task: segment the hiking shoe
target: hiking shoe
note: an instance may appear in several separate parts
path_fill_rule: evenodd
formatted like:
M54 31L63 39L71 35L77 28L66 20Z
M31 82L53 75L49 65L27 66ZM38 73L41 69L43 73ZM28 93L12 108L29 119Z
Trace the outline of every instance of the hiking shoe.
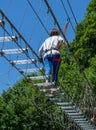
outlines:
M52 91L49 93L55 96L57 95L56 91Z
M93 118L92 116L91 121L96 121L96 118L94 116Z
M50 87L48 86L44 86L44 89L50 89Z

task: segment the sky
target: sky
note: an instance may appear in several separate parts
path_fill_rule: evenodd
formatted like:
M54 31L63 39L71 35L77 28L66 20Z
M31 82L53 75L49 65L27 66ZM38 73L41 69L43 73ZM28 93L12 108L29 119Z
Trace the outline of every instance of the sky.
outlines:
M43 42L48 36L48 31L49 33L51 29L55 27L58 28L51 15L50 12L47 7L43 0L29 0L31 4L31 7L30 4L29 5L28 0L9 0L3 1L5 0L0 0L0 8L7 17L16 28L19 32L25 39L28 43L33 49L36 53L38 56L38 50L40 46ZM70 23L69 25L66 34L66 38L70 44L74 38L75 36L75 33L73 29L74 28L75 30L76 24L68 3L68 0L53 0L48 0L48 2L59 24L63 31L67 20L69 18L73 26L73 28L72 27ZM6 59L2 56L0 56L0 93L1 95L4 90L6 91L9 87L12 87L15 83L21 79L22 79L22 75L13 67L9 64L9 62L5 60ZM86 15L86 9L91 0L71 0L69 1L73 12L78 23L83 20ZM13 42L0 42L0 50L13 49L15 49L19 47ZM11 54L7 55L8 59L13 60L22 60L28 58L23 54L18 54L14 55L12 54L10 55ZM5 20L5 27L10 34L13 35L17 35L13 28L11 27L9 23ZM27 65L17 65L17 67L21 69L29 68L33 68L37 67L31 64L31 65L25 64ZM8 35L0 26L0 37L3 37ZM22 47L22 48L26 46L25 45L23 41L19 39L19 42ZM37 58L31 53L30 49L28 53L31 58ZM1 20L2 16L0 13L0 18ZM66 12L67 10L67 14L66 16ZM66 11L64 10L65 8L66 10ZM37 64L39 64L38 61ZM62 2L62 1L63 1L63 5Z

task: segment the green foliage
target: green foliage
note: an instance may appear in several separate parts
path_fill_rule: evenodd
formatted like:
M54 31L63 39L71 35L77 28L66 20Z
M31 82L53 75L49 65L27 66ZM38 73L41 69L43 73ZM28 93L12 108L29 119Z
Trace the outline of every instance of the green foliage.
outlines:
M96 55L92 58L91 58L89 62L90 62L90 67L87 69L85 69L86 74L89 80L92 85L92 89L95 95L96 93Z
M85 85L84 80L81 74L80 73L79 67L78 66L74 58L70 52L69 52L68 48L64 47L63 48L61 52L61 53L63 57L62 56L62 61L59 72L59 82L62 84L63 88L62 86L62 91L66 91L67 93L68 96L69 94L70 99L75 101L75 103L78 102L76 103L80 102L80 99L81 101L84 95L85 88L84 85Z
M50 128L50 130L53 130L58 129L62 127L60 122L60 117L61 113L60 109L57 109L53 103L41 93L40 93L38 89L32 86L32 82L27 81L26 79L22 79L21 81L16 84L6 92L4 92L0 98L0 130L7 130L5 129L14 130L39 130L41 129L46 130Z
M87 9L87 13L85 19L78 24L76 30L76 37L73 42L72 45L74 49L75 56L76 56L79 62L79 64L83 67L81 68L89 67L90 65L89 61L90 59L91 58L95 56L96 52L96 43L95 45L96 41L96 1L94 0L92 0L89 5Z

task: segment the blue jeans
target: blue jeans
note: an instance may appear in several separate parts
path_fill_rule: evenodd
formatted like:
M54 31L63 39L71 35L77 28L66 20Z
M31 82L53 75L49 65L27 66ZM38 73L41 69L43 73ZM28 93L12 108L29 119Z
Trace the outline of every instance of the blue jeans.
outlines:
M61 62L60 54L55 54L57 55L52 55L46 56L44 60L45 70L45 76L49 76L51 72L51 68L52 70L52 82L55 82L55 84L58 80L58 73Z

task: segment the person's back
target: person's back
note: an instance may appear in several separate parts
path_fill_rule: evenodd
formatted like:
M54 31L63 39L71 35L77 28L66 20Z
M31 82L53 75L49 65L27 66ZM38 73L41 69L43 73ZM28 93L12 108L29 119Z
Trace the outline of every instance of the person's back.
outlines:
M44 56L45 58L47 55L54 54L60 54L59 49L61 40L62 41L63 40L61 36L52 36L48 38L43 42L43 43L40 49L39 50L42 48L45 53Z

